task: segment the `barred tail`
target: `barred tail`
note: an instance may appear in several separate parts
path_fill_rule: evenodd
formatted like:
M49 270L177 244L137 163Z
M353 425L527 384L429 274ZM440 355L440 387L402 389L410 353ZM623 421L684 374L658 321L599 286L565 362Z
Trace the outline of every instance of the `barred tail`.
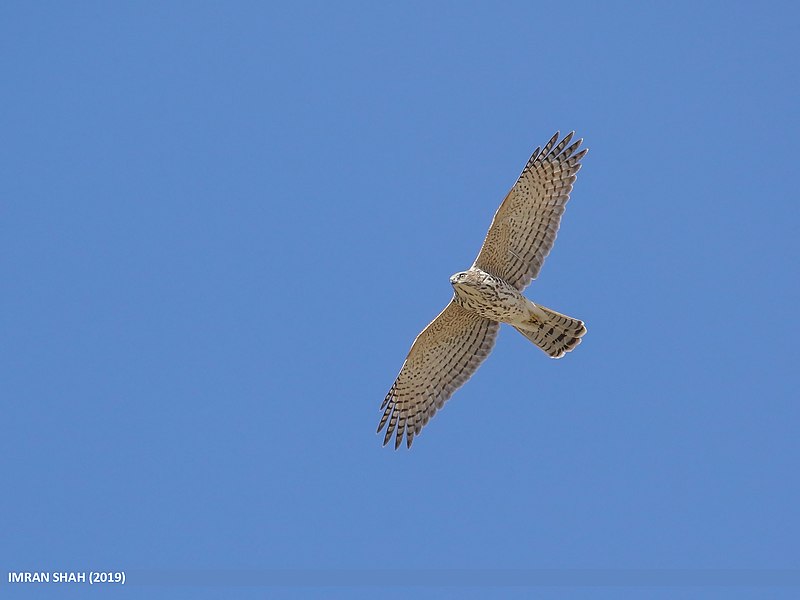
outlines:
M514 328L553 358L559 358L576 347L581 341L581 337L587 332L583 322L561 314L539 305L535 306L545 314L544 319L534 317L528 326Z

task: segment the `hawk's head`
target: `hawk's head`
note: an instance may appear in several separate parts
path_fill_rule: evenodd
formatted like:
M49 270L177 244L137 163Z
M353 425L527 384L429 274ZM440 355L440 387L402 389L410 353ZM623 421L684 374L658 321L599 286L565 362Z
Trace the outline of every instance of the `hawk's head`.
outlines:
M453 274L450 278L450 282L452 285L463 284L468 277L469 274L466 272L460 272Z

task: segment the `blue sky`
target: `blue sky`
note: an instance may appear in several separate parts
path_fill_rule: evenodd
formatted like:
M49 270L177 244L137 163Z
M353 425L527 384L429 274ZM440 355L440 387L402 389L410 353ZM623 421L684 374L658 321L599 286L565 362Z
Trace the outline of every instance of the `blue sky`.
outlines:
M684 587L696 569L800 569L800 403L797 391L798 179L800 11L794 3L513 3L5 2L0 8L0 277L0 393L2 397L0 586L4 595L33 596L43 589L7 585L5 571L126 570L133 581L109 596L186 597L375 595L376 588L234 587L237 572L328 569L366 583L387 570L385 596L407 595L401 584L448 568L503 579L498 570L671 569L671 585L647 587L649 597L764 597L757 587ZM583 345L561 361L551 360L511 329L503 328L493 354L406 451L380 447L378 408L416 334L451 298L450 275L471 265L494 212L534 148L556 131L576 130L589 148L553 251L527 296L588 323ZM592 588L576 574L575 587L538 588L547 597L635 597L643 591L623 576L623 587ZM486 598L484 591L441 586L431 591ZM47 595L85 598L86 589L70 586ZM200 572L215 585L192 588L157 583L194 583ZM798 591L777 586L771 597Z

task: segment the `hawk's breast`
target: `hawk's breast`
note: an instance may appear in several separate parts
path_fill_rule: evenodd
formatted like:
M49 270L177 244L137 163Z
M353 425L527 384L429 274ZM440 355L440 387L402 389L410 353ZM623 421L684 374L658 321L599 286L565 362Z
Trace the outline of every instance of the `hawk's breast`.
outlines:
M497 321L513 323L525 319L527 315L527 301L516 288L505 281L473 267L468 273L468 277L454 284L455 300L457 304L486 318Z

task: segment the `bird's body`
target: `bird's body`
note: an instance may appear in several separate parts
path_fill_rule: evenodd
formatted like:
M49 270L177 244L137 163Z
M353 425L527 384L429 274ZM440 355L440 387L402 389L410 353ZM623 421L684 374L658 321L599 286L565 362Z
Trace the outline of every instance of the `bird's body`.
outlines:
M485 318L500 322L512 324L520 324L530 318L533 303L529 301L514 287L501 278L493 276L476 267L472 267L467 271L454 274L450 280L454 290L454 302L463 308L476 313Z
M579 344L586 330L582 321L557 313L526 298L521 292L537 275L554 242L564 208L586 150L577 151L582 139L567 147L574 134L569 134L559 143L557 132L543 148L535 151L518 180L497 211L478 256L470 269L454 274L450 279L454 292L451 302L416 338L399 374L382 405L383 414L377 430L387 427L384 444L395 434L395 448L399 447L404 435L410 448L414 437L457 388L467 380L491 351L500 323L508 323L553 358L559 358Z
M513 286L501 278L493 276L474 266L467 271L454 274L450 280L454 290L453 302L463 308L493 321L510 324L552 357L558 359L580 343L580 338L586 331L582 322L559 314L547 308L536 304L527 298Z

